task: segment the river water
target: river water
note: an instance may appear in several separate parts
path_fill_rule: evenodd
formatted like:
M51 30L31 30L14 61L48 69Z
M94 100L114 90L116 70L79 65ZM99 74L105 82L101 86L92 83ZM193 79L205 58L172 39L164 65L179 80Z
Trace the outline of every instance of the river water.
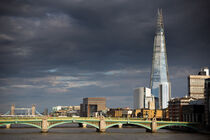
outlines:
M29 128L31 127L26 128L20 127L22 128L12 128L8 129L4 128L0 128L0 140L210 140L210 135L206 135L197 133L193 133L177 131L173 131L164 129L158 130L158 133L152 133L146 132L144 128L120 128L122 129L116 128L111 128L107 129L106 133L98 133L95 128L88 128L70 127L62 128L64 127L55 128L51 128L48 133L40 133L40 130L35 128Z

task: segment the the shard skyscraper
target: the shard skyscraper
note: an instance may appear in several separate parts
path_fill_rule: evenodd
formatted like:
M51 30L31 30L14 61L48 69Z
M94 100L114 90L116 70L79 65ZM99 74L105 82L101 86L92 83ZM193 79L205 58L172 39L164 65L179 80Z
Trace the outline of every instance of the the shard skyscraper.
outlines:
M161 9L159 10L158 8L157 27L156 34L154 40L153 56L152 63L152 69L151 73L150 86L152 94L155 96L155 105L156 109L160 109L167 108L168 106L168 101L170 100L171 96L171 85L169 81L168 69L167 58L166 49L165 38L163 20L162 11Z

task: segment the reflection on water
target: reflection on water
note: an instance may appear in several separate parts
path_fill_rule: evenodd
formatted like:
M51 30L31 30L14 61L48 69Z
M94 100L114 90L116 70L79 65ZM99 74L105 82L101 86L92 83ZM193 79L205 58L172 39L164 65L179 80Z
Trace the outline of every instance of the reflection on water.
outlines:
M204 135L196 133L191 133L176 131L172 131L164 129L159 130L158 133L150 133L146 132L144 128L121 128L123 129L115 128L111 128L107 129L106 133L98 133L95 128L79 128L75 126L74 126L63 128L59 127L50 129L48 133L40 133L40 130L35 128L14 128L8 129L4 128L0 128L0 140L16 140L20 139L29 140L44 140L42 139L49 140L58 140L56 139L63 140L67 139L76 140L80 139L83 140L96 140L100 139L101 140L113 139L120 140L134 140L138 139L141 140L162 140L166 139L175 140L210 140L210 136L208 135Z

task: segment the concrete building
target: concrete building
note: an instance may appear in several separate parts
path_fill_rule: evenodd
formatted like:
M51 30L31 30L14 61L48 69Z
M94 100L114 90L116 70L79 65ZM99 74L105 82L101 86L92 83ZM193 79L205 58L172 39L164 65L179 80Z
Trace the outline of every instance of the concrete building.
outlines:
M56 107L52 107L52 111L51 115L54 116L69 116L70 117L75 116L79 116L80 114L80 106L54 106Z
M182 107L182 109L183 121L192 122L198 122L202 124L204 123L204 104L188 104L190 105L186 105Z
M208 79L206 79L205 82L205 104L204 102L205 106L205 124L206 128L210 130L210 78Z
M136 88L134 91L133 97L134 101L134 109L139 109L143 108L152 109L156 108L154 106L155 102L154 104L155 100L154 97L151 93L151 89L150 89L146 87L138 87L140 88Z
M123 109L122 112L122 117L131 117L133 112L131 109Z
M132 116L135 117L141 118L144 119L151 119L155 117L157 118L155 119L161 120L163 116L163 114L162 110L148 109L135 109L133 112Z
M110 117L122 117L122 110L123 112L122 108L113 108L109 109L109 111L107 112L107 116Z
M203 99L204 97L205 82L205 78L206 79L210 78L209 73L209 69L205 67L206 68L202 68L200 72L199 71L198 75L189 75L188 78L188 95L195 98L199 99Z
M13 104L12 103L11 108L10 115L15 115L15 105Z
M131 117L133 112L134 111L129 108L110 108L108 112L107 111L107 116L110 117Z
M101 112L106 110L106 98L98 97L90 97L92 98L88 97L90 98L84 98L83 100L83 104L80 105L81 110L80 115L82 117L88 117L95 116L93 115L97 112Z
M171 86L169 81L168 68L167 60L166 47L164 30L163 19L162 10L158 10L157 27L156 34L154 40L154 45L152 63L152 68L150 82L150 86L152 94L155 96L155 107L156 109L160 109L167 108L168 104L169 99L170 101L171 93Z
M188 105L189 105L190 102L194 100L195 100L197 99L192 97L186 96L185 97L179 98L175 98L170 100L169 103L168 112L169 110L169 120L176 121L183 121L183 115L182 110L183 106Z
M160 88L159 91L160 89L159 94L159 108L164 109L168 107L168 102L171 98L171 84L168 82L162 82L159 87Z
M62 110L63 107L68 107L66 106L54 106L56 107L52 107L52 111L55 112L61 110Z
M166 109L162 109L162 111L163 115L162 120L168 121L169 119L169 112L168 108L164 108Z

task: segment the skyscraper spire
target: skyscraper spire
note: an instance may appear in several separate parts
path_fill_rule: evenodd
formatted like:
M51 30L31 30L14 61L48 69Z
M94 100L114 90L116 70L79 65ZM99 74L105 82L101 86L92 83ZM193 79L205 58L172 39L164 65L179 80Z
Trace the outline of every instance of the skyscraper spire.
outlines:
M150 86L152 94L155 96L156 100L156 109L160 109L165 108L168 106L168 102L171 96L170 81L169 83L168 68L167 59L166 48L165 39L163 22L162 9L158 9L157 22L157 27L156 34L154 40L153 58L152 61L152 69L151 73Z
M158 9L158 13L157 17L158 15L157 20L157 28L156 33L160 33L161 31L164 32L164 28L163 21L162 9Z

